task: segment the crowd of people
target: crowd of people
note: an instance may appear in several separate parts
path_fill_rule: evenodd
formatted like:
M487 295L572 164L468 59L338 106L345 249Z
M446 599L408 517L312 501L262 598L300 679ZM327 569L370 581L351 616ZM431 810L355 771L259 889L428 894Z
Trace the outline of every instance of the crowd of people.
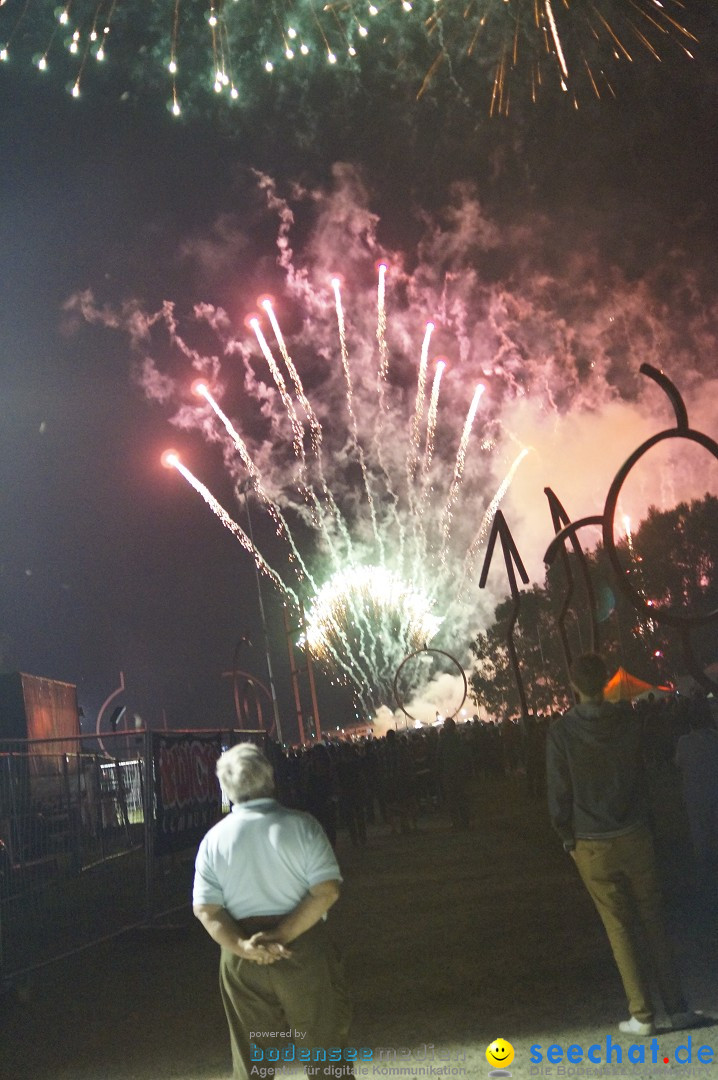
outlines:
M468 784L515 775L523 776L530 796L543 800L546 790L546 741L549 728L560 713L537 713L522 721L518 716L481 720L477 715L460 724L449 718L442 725L390 730L383 736L332 736L306 746L287 749L269 744L282 804L311 812L322 824L332 844L336 845L337 829L345 828L354 846L366 842L367 827L381 822L397 832L412 832L421 813L447 812L455 828L465 828L469 825ZM686 696L647 697L618 706L638 718L643 732L643 753L648 770L675 769L680 763L675 759L678 741L699 726L715 726L710 702L702 693ZM692 768L684 779L684 791L691 787Z

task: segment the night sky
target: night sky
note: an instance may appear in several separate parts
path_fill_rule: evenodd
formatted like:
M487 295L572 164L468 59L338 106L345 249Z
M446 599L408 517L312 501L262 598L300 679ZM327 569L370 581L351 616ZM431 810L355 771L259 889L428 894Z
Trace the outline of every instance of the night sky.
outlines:
M347 79L340 70L296 80L259 81L247 103L232 112L199 88L179 122L166 112L166 92L142 76L142 61L120 53L113 72L72 100L62 73L39 74L27 63L0 64L0 503L0 649L3 667L74 682L89 722L124 670L130 704L148 723L181 726L226 723L233 714L226 672L241 634L261 642L252 562L179 476L160 467L159 456L168 445L188 447L194 468L241 524L245 521L216 446L170 425L178 404L149 401L133 372L148 350L159 368L168 358L157 341L134 349L127 333L80 317L75 297L89 290L98 309L119 311L131 298L149 312L171 299L185 313L199 300L225 309L238 335L260 292L282 293L282 276L277 266L277 219L259 188L257 173L271 177L285 200L302 190L290 243L298 261L324 269L332 257L357 265L339 227L373 214L372 237L377 250L402 254L407 281L427 281L429 269L475 273L463 299L484 330L474 366L489 378L500 453L514 437L537 448L538 465L508 504L525 545L536 531L525 492L554 482L575 516L590 512L603 480L587 477L583 465L611 447L610 423L628 427L628 448L670 419L658 395L643 397L636 372L642 360L660 361L699 411L695 424L717 437L718 227L718 28L714 4L687 4L700 40L693 63L675 54L663 64L640 60L616 80L617 96L574 110L566 95L549 89L534 108L520 104L507 118L487 118L486 102L462 97L445 78L416 103L416 80L382 66ZM549 399L557 427L575 420L594 436L572 459L542 443L538 417L528 406ZM289 708L287 667L277 598L265 588L282 711ZM326 725L349 719L348 698L326 693ZM254 527L263 550L281 560L269 523L258 514ZM228 399L250 433L267 436L243 407L241 389ZM307 378L320 399L330 376L307 360ZM263 675L261 654L256 647L242 656L247 667ZM598 325L612 303L622 332ZM398 364L397 388L411 381ZM407 308L422 306L416 290Z

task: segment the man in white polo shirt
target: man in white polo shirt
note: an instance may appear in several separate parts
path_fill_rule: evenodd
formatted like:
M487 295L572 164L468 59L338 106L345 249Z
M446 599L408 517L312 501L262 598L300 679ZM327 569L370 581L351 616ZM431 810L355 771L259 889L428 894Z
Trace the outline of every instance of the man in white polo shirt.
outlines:
M311 815L286 809L275 800L273 767L258 747L247 743L234 746L219 758L216 769L221 787L232 803L231 813L209 830L200 845L196 859L193 898L193 912L220 948L220 989L229 1027L235 1080L251 1080L253 1075L267 1076L267 1057L261 1058L262 1072L257 1071L258 1052L291 1044L305 1048L344 1048L352 1012L338 956L325 931L326 912L339 897L341 876L333 851L320 825ZM334 1070L328 1065L320 1070L331 1076Z

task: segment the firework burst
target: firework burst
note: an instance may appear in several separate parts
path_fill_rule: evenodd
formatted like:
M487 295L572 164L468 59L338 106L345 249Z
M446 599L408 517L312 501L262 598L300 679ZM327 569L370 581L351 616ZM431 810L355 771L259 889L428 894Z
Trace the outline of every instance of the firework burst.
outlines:
M585 96L613 95L616 68L630 64L640 55L659 61L676 52L692 58L697 39L687 24L693 0L380 0L332 0L318 5L309 0L210 0L199 6L183 0L121 5L115 0L69 0L59 6L43 0L5 0L0 6L0 61L32 63L41 73L61 69L68 91L76 98L97 79L93 70L108 65L123 68L130 79L159 91L164 83L168 107L176 118L200 92L244 107L256 97L261 80L276 78L307 80L323 69L373 78L378 67L396 80L412 84L419 98L442 77L454 84L461 96L484 100L491 115L507 114L514 100L527 97L535 101L543 87L562 87L576 107Z
M225 375L180 338L174 310L166 306L162 321L182 356L190 358L195 368L212 372L192 384L201 406L184 406L174 421L184 428L200 427L207 437L224 444L224 460L238 485L249 485L270 521L285 554L268 559L176 451L166 453L163 463L178 471L247 552L287 606L306 615L302 644L335 678L352 688L363 710L393 703L394 674L408 654L436 640L452 610L471 602L474 561L497 507L526 451L521 451L499 491L478 509L474 502L480 464L474 463L471 506L462 503L467 464L481 453L473 431L479 422L484 384L465 386L455 380L449 403L442 410L441 377L450 360L429 358L433 322L404 338L412 356L401 358L410 365L398 380L399 361L387 307L387 265L379 268L373 333L366 333L367 307L356 322L346 319L340 279L329 279L318 310L304 321L294 340L283 333L272 299L262 298L258 314L246 320L254 338L234 338L214 309L201 308L202 317L224 331L224 366L244 358L246 387L264 415L265 431L248 439L218 403ZM311 403L301 369L315 367L321 353L324 377L321 396ZM415 692L425 674L420 664L405 670L403 694ZM454 647L456 627L449 618L448 637ZM430 394L426 394L432 367L435 371ZM454 411L463 397L463 412Z

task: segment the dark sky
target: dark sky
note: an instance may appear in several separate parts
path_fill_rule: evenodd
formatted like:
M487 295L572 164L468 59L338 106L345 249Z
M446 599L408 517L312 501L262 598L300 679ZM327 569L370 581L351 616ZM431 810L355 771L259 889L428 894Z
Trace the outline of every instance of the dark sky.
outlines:
M130 378L131 358L127 339L97 326L63 328L62 303L79 290L91 288L99 298L142 297L149 307L169 297L187 305L200 298L223 304L238 319L251 303L263 276L255 267L272 264L275 225L261 214L249 169L260 168L284 183L326 186L334 161L359 165L386 243L410 254L420 232L421 212L440 213L456 181L470 181L498 226L529 225L535 215L552 224L556 237L555 260L564 261L574 238L586 227L630 281L648 272L655 254L683 244L701 282L715 278L718 199L718 71L715 15L710 4L696 6L701 39L696 60L637 66L620 82L618 98L575 111L561 94L502 119L487 120L484 106L461 105L446 84L417 104L398 76L387 82L324 83L261 97L232 117L198 94L195 113L177 124L143 81L109 83L73 101L58 78L8 65L0 67L0 626L3 666L77 683L80 702L89 718L125 671L131 704L151 723L161 722L163 708L174 725L226 723L232 708L226 672L241 633L260 641L253 567L182 481L159 466L159 453L176 439L161 408L148 402ZM244 264L208 282L181 254L183 242L208 235L225 212L242 223L248 237ZM282 708L289 709L287 666L277 603L266 594ZM257 648L245 654L246 666L263 674ZM217 475L218 493L231 502L230 484ZM716 300L702 284L702 304L715 312ZM499 254L492 272L503 273Z

